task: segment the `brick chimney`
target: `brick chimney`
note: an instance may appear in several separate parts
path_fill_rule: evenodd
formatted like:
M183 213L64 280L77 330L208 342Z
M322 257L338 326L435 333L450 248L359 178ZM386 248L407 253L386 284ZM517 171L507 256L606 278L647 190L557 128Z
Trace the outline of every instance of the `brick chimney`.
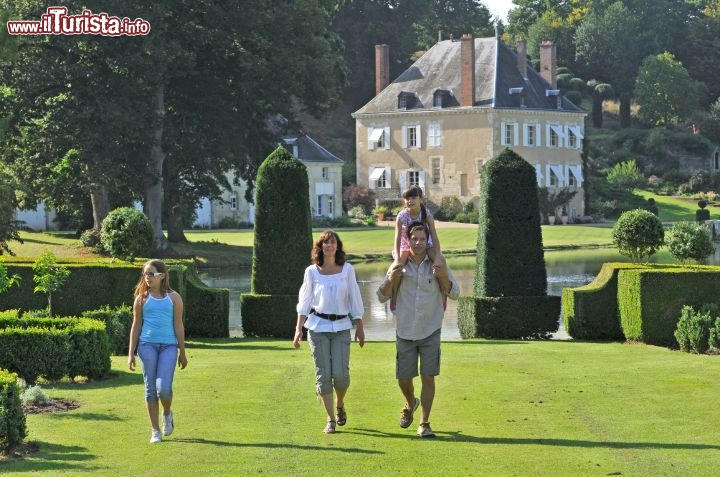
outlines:
M517 49L516 47L517 55L517 66L519 71L524 79L527 79L527 59L526 40L522 39L517 41Z
M556 67L556 47L552 41L546 40L541 42L540 47L540 74L553 88L557 88Z
M473 106L475 102L475 62L474 39L472 34L467 33L462 35L461 40L461 62L460 95L459 101L461 106Z
M389 48L387 44L381 44L379 45L375 45L375 54L376 96L389 85Z

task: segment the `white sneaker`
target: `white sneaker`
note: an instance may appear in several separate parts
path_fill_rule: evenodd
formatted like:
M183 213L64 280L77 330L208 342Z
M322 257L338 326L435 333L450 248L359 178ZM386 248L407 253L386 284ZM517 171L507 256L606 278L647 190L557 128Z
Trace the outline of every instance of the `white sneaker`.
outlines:
M173 414L171 410L167 415L163 415L163 435L168 436L172 434L174 430L174 427Z
M153 430L151 435L150 442L151 443L158 443L162 441L162 436L159 430Z

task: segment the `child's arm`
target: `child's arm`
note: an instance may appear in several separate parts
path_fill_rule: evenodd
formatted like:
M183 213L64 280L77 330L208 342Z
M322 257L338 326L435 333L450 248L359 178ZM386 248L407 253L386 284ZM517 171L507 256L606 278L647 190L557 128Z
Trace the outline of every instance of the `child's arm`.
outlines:
M400 220L400 214L397 214L396 219L396 224L394 242L394 257L393 257L396 262L399 262L401 253L400 249L402 230L402 224Z
M436 230L433 215L428 214L426 218L427 223L428 227L433 243L433 248L437 256L440 256L441 252L440 242L436 232Z

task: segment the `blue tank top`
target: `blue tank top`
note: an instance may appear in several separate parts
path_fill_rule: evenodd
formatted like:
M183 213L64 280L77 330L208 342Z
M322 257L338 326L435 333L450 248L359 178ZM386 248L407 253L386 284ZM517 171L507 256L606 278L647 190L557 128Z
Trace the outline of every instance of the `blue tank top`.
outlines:
M158 298L148 295L143 307L143 322L141 334L139 340L143 342L155 344L177 344L177 340L174 329L174 308L172 300L168 294L162 298Z

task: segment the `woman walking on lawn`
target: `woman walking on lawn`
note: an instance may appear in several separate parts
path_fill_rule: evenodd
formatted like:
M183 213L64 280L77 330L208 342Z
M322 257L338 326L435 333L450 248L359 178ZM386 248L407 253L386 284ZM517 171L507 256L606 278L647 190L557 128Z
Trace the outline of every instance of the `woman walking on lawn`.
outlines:
M343 426L347 421L344 398L350 383L349 364L351 329L354 325L356 329L355 339L363 347L365 339L362 319L364 312L361 296L354 269L345 259L342 242L337 234L331 230L326 230L316 239L312 252L312 265L306 268L303 283L299 292L299 300L296 308L298 315L293 345L299 349L304 327L308 330L308 340L313 356L316 372L316 392L322 399L327 415L327 422L323 432L329 434L336 432L336 425ZM333 389L335 393L335 405L337 409L337 419L333 405Z
M135 351L141 360L145 389L145 401L152 428L150 443L161 443L162 437L159 426L159 399L163 409L163 426L162 433L166 436L171 435L175 427L171 408L172 400L172 385L176 361L182 370L187 366L187 358L185 352L185 338L183 320L183 301L179 294L171 289L166 265L161 260L150 260L144 264L143 271L135 290L135 298L133 308L133 320L130 334L128 366L132 372L135 368Z

